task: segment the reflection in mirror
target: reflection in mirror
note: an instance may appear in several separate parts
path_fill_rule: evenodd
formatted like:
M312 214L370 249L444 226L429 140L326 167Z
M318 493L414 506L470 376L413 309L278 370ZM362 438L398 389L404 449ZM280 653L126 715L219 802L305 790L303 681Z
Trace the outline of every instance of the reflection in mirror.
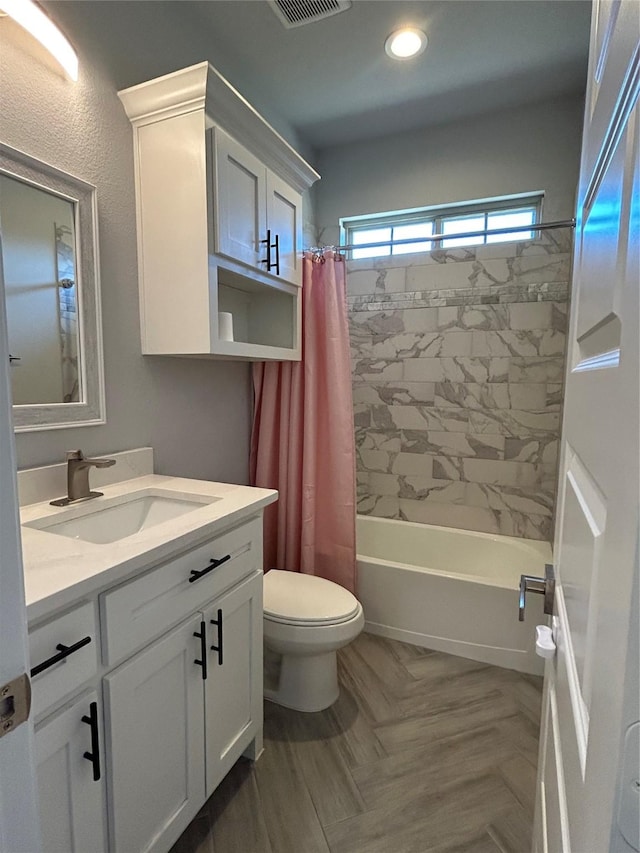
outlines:
M78 367L78 338L76 283L74 205L67 200L5 175L0 175L0 216L3 234L3 250L2 259L5 285L12 390L14 405L79 402L80 398Z
M97 250L95 187L0 143L0 269L4 283L8 329L8 353L0 355L10 359L15 430L35 430L104 423L104 399Z

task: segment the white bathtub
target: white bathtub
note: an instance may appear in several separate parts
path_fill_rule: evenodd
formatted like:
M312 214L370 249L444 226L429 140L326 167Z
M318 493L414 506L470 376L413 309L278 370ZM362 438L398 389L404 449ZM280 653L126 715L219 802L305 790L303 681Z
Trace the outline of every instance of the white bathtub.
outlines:
M528 594L525 623L518 622L518 587L521 574L544 576L545 563L552 561L551 549L548 543L367 516L357 516L357 548L358 596L363 606L367 631L424 647L533 674L543 674L543 661L535 655L535 625L546 624L541 596Z

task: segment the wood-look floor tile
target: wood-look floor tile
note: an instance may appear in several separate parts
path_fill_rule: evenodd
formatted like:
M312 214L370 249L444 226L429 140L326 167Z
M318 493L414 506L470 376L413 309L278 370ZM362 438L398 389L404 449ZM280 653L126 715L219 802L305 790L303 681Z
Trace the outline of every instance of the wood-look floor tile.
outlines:
M170 853L214 853L213 842L208 818L203 816L198 816L192 821L171 849Z
M502 736L497 728L487 727L446 738L424 747L402 751L387 758L353 770L353 777L360 791L368 809L386 809L393 801L399 807L412 798L427 793L437 794L442 786L453 784L457 781L482 776L513 756L513 748Z
M333 707L317 714L302 714L265 702L265 752L255 765L241 759L170 853L529 853L537 754L540 679L377 637L364 635L339 653L340 697Z
M514 801L511 793L497 775L492 774L478 778L470 779L455 785L441 788L437 793L419 796L398 808L396 804L372 810L324 829L332 853L389 853L393 850L404 853L424 853L432 847L443 844L462 834L480 833L486 825L488 810L497 816L513 808Z
M505 718L498 721L497 725L505 737L516 749L521 754L534 766L537 766L539 743L539 727L532 723L530 719L522 713L519 713L512 717Z
M404 663L433 654L438 654L433 650L414 645L398 641L391 641L379 636L379 640L383 641L400 662Z
M536 768L520 754L505 761L500 763L500 772L505 782L523 808L528 817L532 822L534 815L536 784Z
M448 682L439 679L433 682L419 682L409 685L404 685L398 701L398 712L404 716L415 716L425 713L430 715L447 712L451 708L462 707L471 703L498 696L508 696L514 708L519 709L520 704L495 676L490 670L477 670L459 674Z
M338 748L349 767L356 767L376 760L388 754L381 744L370 722L360 710L352 694L344 682L340 686L340 694L338 700L328 711L335 723L336 728L340 733Z
M453 840L437 847L429 847L424 853L502 853L501 849L488 833L483 831L470 837ZM525 853L524 850L519 853Z
M530 853L532 842L532 821L521 807L517 807L495 818L488 826L487 832L497 845L501 853Z
M254 764L241 758L234 766L208 802L209 816L214 853L274 853L268 835L256 782Z
M455 679L459 674L477 670L492 669L487 664L452 655L445 654L440 652L433 652L429 655L407 661L406 668L416 679L422 680L443 678L448 680Z
M266 828L274 853L301 853L301 841L304 840L304 853L327 853L328 849L325 837L293 748L288 739L285 728L276 712L270 715L265 732L265 752L256 764L255 776Z
M376 735L389 754L411 748L418 748L422 745L457 734L461 734L471 729L489 725L503 717L513 716L518 710L513 700L498 691L493 691L479 700L460 705L453 705L445 711L432 716L418 715L398 721L388 722L375 726Z
M356 701L357 705L368 720L373 723L395 718L397 714L397 706L395 698L375 671L350 645L342 649L338 659L338 671L340 680L345 684Z
M303 714L281 708L282 720L321 824L330 824L358 814L364 810L363 800L337 744L339 737L334 718L326 712Z

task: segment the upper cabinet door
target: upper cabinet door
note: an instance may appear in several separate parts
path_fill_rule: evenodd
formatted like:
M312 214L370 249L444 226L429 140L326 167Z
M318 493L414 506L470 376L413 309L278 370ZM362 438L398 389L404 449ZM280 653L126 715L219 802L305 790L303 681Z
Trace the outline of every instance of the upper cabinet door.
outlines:
M266 244L261 246L261 241L266 240L266 169L261 161L217 127L214 131L215 170L214 185L214 205L215 217L214 228L216 252L261 269L267 268L260 261L266 256Z
M267 169L267 222L271 237L271 272L275 272L279 277L300 287L302 280L302 196L277 175Z

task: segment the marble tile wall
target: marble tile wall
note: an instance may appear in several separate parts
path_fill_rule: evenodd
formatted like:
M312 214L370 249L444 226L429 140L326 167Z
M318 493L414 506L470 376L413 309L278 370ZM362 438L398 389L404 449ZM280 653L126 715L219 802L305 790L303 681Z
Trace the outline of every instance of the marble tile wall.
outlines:
M360 513L550 541L553 529L572 241L570 229L562 229L536 240L347 262L347 286L352 357L354 416L357 451L358 505Z

